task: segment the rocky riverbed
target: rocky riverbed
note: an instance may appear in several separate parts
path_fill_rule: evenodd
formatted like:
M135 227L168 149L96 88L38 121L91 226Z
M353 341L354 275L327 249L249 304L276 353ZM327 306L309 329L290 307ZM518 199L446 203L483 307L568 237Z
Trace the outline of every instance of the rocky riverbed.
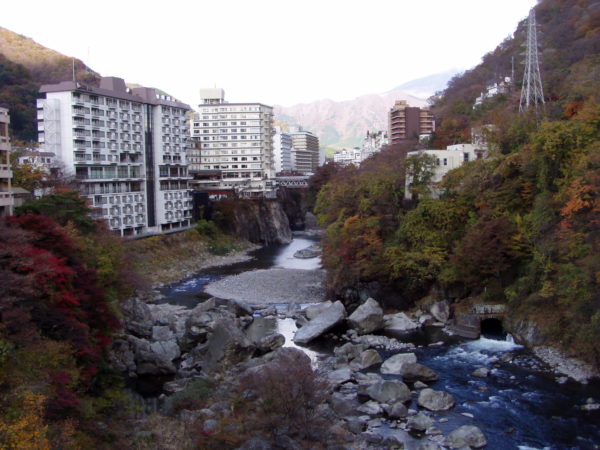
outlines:
M215 297L240 300L254 305L267 304L298 303L309 303L320 302L324 298L325 292L322 285L325 274L323 270L309 270L278 268L263 270L257 270L227 277L209 284L205 288L205 292Z

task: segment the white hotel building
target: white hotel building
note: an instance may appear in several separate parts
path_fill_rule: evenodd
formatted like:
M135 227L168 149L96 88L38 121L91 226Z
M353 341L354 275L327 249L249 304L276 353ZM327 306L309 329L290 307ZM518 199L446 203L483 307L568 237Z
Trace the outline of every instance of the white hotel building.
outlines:
M275 168L273 154L273 111L272 107L257 103L225 103L223 89L200 89L201 103L190 121L191 136L199 145L199 163L190 166L190 170L197 178L192 182L197 190L208 190L211 194L228 193L237 193L243 196L259 195L273 189ZM202 180L203 175L210 175L213 180ZM214 181L215 174L219 181L216 186Z
M70 81L41 86L40 92L46 97L37 101L40 151L54 153L68 173L74 176L80 187L80 192L89 199L90 206L95 207L95 216L104 219L111 230L122 235L157 234L190 226L191 212L191 198L187 189L188 176L186 154L188 142L188 130L186 126L186 114L190 109L188 105L176 101L149 88L128 89L121 78L103 77L98 88Z

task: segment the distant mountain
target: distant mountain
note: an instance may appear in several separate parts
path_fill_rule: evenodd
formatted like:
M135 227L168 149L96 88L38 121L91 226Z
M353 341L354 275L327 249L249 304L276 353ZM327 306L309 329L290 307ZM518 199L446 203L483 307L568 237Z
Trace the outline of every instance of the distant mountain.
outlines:
M445 88L447 82L456 72L433 75L406 83L383 94L369 94L360 96L352 100L343 101L323 100L286 107L275 105L274 110L276 120L292 125L299 125L317 134L320 140L320 145L331 150L359 146L367 131L387 129L387 115L389 110L397 100L405 100L412 106L426 106L426 98ZM421 96L413 95L420 92Z

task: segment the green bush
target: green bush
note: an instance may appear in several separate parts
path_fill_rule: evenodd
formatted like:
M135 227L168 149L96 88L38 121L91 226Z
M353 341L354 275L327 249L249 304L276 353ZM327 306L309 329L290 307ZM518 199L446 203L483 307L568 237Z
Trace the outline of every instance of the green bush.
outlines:
M207 377L197 379L188 384L185 389L174 394L165 400L164 410L167 415L175 415L183 409L193 410L202 408L213 392L216 385L213 379Z
M202 219L197 222L195 229L197 232L199 234L210 239L214 239L220 236L221 232L217 226L214 222Z

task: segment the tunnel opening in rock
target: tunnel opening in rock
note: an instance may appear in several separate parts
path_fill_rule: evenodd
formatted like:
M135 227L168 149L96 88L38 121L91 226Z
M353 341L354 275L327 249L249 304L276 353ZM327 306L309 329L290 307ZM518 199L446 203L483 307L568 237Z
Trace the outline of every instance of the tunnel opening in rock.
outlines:
M501 319L495 318L488 318L481 320L480 325L481 331L481 335L490 338L499 338L504 339L506 336L506 332L503 327Z

